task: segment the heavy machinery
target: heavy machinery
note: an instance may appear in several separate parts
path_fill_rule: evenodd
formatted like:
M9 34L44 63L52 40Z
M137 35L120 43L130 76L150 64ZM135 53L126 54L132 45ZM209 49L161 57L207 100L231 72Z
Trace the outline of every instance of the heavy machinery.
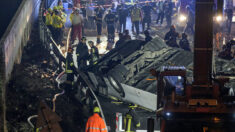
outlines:
M192 132L190 131L199 132L215 132L230 132L234 131L233 126L235 123L235 98L231 96L227 96L227 94L225 91L224 84L230 80L227 78L221 78L212 76L212 72L213 34L212 36L213 28L213 10L214 0L196 0L196 11L194 53L193 79L192 84L188 84L186 76L186 69L183 67L172 67L166 66L161 69L163 71L153 72L156 77L158 81L157 88L157 115L161 122L161 132L177 131L186 132ZM167 87L165 82L172 82L174 87ZM219 0L219 3L224 3Z

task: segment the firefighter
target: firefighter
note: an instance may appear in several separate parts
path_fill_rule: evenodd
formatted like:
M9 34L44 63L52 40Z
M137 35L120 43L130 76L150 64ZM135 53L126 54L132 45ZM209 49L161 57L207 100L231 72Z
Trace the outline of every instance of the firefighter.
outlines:
M122 4L118 10L118 16L120 27L119 26L119 31L120 33L125 31L126 29L126 21L128 14L128 13L127 9L124 8L124 4Z
M47 27L48 27L51 32L53 32L52 29L53 31L52 22L53 22L52 18L53 12L51 8L49 8L47 14L46 15L46 19L45 23Z
M193 35L194 33L194 26L195 20L194 16L195 16L193 11L190 7L188 4L186 7L188 15L187 16L187 23L185 28L184 29L185 34L188 30L192 30L190 31Z
M80 39L81 41L82 33L82 28L83 20L82 15L79 14L79 10L77 7L73 13L71 13L70 18L70 20L72 24L72 37L71 39L73 43L77 36L79 41Z
M105 21L107 24L108 38L108 42L110 43L114 43L115 33L115 23L116 19L115 15L110 11L112 10L109 10L107 15L105 17Z
M146 43L152 40L152 36L151 38L149 31L147 30L144 31L145 39L145 43Z
M67 97L72 97L70 98L74 97L75 93L73 85L74 85L74 75L77 75L77 73L76 69L74 65L73 58L72 53L73 55L73 50L70 46L68 49L68 53L66 57L66 66L65 70L66 68L65 72L67 75L67 77L65 83L65 93L69 96Z
M86 44L86 37L82 37L79 43L76 48L77 64L77 65L80 70L85 70L86 66L87 66L87 62L89 55L88 48Z
M173 24L170 28L170 31L166 33L165 37L164 38L165 41L167 45L173 47L177 47L178 48L179 47L176 40L177 40L177 37L179 37L179 32L178 34L175 30L175 26Z
M141 9L136 6L138 5L135 4L133 9L131 11L131 16L133 25L134 24L136 31L137 37L139 34L139 24L141 20L142 22L142 16Z
M145 25L147 22L147 29L149 30L150 29L151 17L151 11L155 9L152 8L152 6L150 6L148 2L147 2L145 6L142 7L143 13L144 11L144 16L143 20L142 27L143 30L141 31L145 31Z
M187 38L187 34L186 33L182 33L182 38L179 43L179 46L183 49L187 51L191 51L188 39Z
M94 114L90 117L89 117L87 122L86 124L86 128L85 132L107 132L107 130L104 120L100 117L99 112L100 114L100 110L99 107L95 106L97 107L94 107L93 112Z
M61 18L61 17L58 10L55 10L53 15L52 18L53 21L52 26L54 31L53 34L54 39L58 42L60 42L60 40L62 32L63 22L63 18Z
M90 61L90 65L94 65L97 64L99 57L99 52L97 47L95 46L93 41L88 41L88 43L91 49L90 52L90 56L89 57Z
M140 123L139 117L138 116L135 111L135 109L137 106L138 105L129 104L129 111L125 114L124 121L124 126L125 132L135 132L137 128L139 128L141 124Z
M99 7L95 9L96 15L95 17L97 29L97 43L101 43L100 39L102 31L102 22L103 14L104 12L102 7L100 5Z
M165 0L164 7L165 5L164 10L165 12L164 13L166 18L167 26L168 27L170 27L172 23L172 19L173 7L173 2L172 4L171 0L167 0L166 2Z
M164 15L164 6L165 8L163 0L160 0L157 5L158 10L157 11L157 17L156 24L158 24L160 22L161 25L163 23Z

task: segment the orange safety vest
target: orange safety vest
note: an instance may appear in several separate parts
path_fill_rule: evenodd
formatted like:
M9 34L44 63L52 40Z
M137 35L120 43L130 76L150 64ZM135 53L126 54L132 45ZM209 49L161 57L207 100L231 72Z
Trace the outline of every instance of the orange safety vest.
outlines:
M96 113L95 113L90 117L89 118L86 124L86 131L84 132L107 132L107 128L106 127L103 119Z

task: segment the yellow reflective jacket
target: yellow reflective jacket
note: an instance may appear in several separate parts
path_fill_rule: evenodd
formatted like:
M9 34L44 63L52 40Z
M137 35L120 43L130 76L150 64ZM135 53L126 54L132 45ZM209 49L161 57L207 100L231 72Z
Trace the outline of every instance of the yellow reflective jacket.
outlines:
M132 22L139 21L141 21L142 17L141 10L140 8L133 8L131 12L131 16Z
M52 17L53 22L52 26L55 28L62 28L63 26L63 21L61 17L57 15L54 14Z
M46 15L46 19L45 23L47 26L52 25L53 22L52 17L50 13L47 13Z

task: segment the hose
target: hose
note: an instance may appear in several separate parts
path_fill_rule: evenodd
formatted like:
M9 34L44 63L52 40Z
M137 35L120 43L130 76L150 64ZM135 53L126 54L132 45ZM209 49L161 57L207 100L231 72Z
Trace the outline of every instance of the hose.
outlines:
M62 95L66 92L64 90L60 93L55 94L53 100L52 99L53 105L53 112L55 112L55 107L56 109L55 102L58 96Z
M27 120L29 124L32 128L35 128L31 121L31 119L36 118L39 116L37 115L33 115L29 117L28 118Z

